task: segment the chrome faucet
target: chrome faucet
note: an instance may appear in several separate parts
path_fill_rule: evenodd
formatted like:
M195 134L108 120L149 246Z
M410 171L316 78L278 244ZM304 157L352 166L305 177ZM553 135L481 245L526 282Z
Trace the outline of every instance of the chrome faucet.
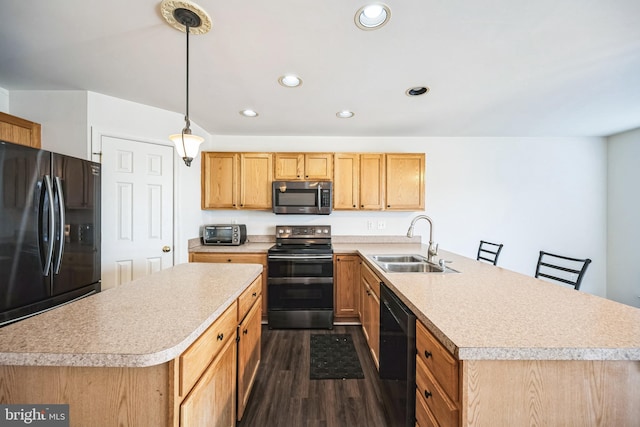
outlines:
M433 224L432 219L425 215L418 215L413 219L407 232L407 237L411 238L413 235L415 224L418 220L423 219L429 222L430 227L429 240L429 244L427 254L427 262L433 262L438 253L438 244L433 243Z

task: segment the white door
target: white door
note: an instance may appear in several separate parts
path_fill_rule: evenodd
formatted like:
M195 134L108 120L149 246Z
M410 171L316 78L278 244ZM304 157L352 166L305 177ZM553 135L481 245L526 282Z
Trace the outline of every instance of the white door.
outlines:
M108 289L173 265L173 147L102 135L102 289Z

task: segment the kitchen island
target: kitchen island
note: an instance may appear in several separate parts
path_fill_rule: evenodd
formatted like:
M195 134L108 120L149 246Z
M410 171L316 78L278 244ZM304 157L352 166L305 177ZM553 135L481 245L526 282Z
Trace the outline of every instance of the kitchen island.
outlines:
M191 263L176 266L0 329L0 403L41 404L65 403L70 405L71 426L152 426L207 425L207 418L198 425L198 411L206 405L213 416L222 415L235 419L236 347L236 329L252 305L260 313L261 265L249 264L224 265ZM216 394L221 389L226 392Z

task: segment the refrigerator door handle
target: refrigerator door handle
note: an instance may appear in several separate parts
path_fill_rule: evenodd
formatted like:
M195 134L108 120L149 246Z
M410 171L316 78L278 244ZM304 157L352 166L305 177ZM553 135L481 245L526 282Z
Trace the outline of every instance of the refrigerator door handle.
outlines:
M59 214L58 218L59 224L57 231L58 234L57 239L59 243L57 246L58 250L56 256L54 271L56 275L59 274L62 258L64 252L65 238L64 231L65 233L65 205L64 194L62 186L61 180L57 175L55 178L55 189L57 193L58 198Z
M48 277L51 267L54 249L54 239L56 226L54 214L54 197L51 178L46 174L43 179L44 186L48 197L49 210L48 223L48 246L46 256L44 262L43 275ZM43 215L44 205L44 199L41 207L40 205L40 210L39 215ZM44 247L44 236L40 236L41 243Z

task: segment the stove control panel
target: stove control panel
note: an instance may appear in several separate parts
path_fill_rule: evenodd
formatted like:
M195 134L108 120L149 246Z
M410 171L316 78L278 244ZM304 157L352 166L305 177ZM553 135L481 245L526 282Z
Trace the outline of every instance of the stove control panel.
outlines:
M331 225L313 226L289 225L290 226L282 225L278 225L276 228L276 238L280 239L293 238L301 239L302 238L331 238Z

